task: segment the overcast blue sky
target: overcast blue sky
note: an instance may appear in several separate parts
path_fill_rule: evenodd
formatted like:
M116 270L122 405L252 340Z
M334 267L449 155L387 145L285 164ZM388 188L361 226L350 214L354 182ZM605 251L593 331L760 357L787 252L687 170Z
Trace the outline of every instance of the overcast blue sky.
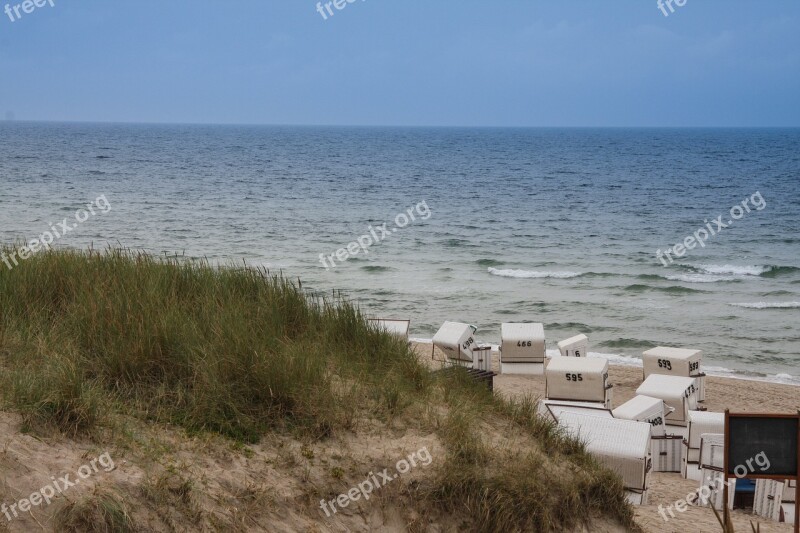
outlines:
M305 124L513 126L800 126L800 0L689 0L665 18L654 0L356 0L325 20L316 10L316 0L53 0L16 20L0 12L0 119L11 114L19 120ZM12 7L23 0L0 0L0 8Z

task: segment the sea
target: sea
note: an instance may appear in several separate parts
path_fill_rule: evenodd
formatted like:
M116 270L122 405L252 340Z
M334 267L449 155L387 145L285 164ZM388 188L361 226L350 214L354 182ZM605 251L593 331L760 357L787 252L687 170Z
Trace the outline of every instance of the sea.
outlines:
M558 341L580 333L588 335L590 355L621 364L638 365L642 351L659 345L702 349L707 373L800 385L800 129L607 129L330 127L44 123L0 121L0 243L14 245L53 237L52 247L80 249L118 247L233 266L257 265L301 282L304 291L345 295L372 317L411 319L411 338L429 340L445 320L475 324L479 341L498 344L502 322L543 322L550 353ZM16 264L0 262L0 268L25 268L24 258ZM70 228L61 235L59 223Z

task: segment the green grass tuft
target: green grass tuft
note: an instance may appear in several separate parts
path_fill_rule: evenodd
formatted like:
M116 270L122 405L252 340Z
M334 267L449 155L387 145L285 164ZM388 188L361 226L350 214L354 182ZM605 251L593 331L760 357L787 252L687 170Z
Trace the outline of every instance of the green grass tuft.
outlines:
M47 420L68 433L90 430L100 415L100 391L146 418L177 424L191 431L213 431L244 442L255 442L270 428L289 427L319 438L349 426L363 389L369 389L378 401L392 410L401 409L405 390L425 391L431 381L406 345L371 328L357 308L346 302L311 298L295 284L259 269L215 269L203 263L188 263L113 250L107 253L49 252L35 255L12 270L0 269L0 351L7 354L12 404L33 422ZM342 387L338 378L359 385Z
M54 517L55 530L70 533L131 533L136 531L132 520L124 503L118 496L107 493L93 493L78 501L68 503L58 511Z

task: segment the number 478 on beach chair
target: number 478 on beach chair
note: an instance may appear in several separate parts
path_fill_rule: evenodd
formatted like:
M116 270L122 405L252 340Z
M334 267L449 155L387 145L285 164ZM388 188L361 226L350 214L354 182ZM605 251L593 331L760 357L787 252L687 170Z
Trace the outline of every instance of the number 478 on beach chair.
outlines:
M491 347L486 345L480 345L476 342L474 334L478 328L469 324L446 321L433 337L432 358L436 361L436 348L440 349L447 357L443 362L449 363L450 367L443 370L458 370L452 367L466 367L469 376L475 380L486 384L489 390L493 390L493 379L496 374L491 369Z
M445 354L448 362L464 366L473 364L473 350L477 347L474 334L478 328L469 324L446 321L435 334L433 338L432 358L436 359L435 349L438 348Z

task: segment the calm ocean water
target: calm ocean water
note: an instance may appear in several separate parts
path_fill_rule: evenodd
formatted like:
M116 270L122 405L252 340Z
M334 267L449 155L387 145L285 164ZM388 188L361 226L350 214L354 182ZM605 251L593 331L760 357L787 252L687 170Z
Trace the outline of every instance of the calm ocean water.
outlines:
M412 319L412 337L429 338L445 319L477 324L479 341L497 342L502 321L543 321L549 349L559 340L581 332L590 336L590 351L630 365L649 346L670 345L703 349L706 365L714 371L800 383L800 234L800 129L445 129L41 124L0 122L0 242L30 240L104 193L113 210L96 214L57 241L58 246L81 248L111 245L164 253L267 266L303 280L304 287L322 290L341 289L372 315ZM730 221L730 209L758 191L765 203L665 268L655 255L656 250L672 246L718 217ZM389 232L383 241L326 271L318 256L329 255L384 223ZM422 202L431 211L414 210L417 219L398 229L394 217Z

